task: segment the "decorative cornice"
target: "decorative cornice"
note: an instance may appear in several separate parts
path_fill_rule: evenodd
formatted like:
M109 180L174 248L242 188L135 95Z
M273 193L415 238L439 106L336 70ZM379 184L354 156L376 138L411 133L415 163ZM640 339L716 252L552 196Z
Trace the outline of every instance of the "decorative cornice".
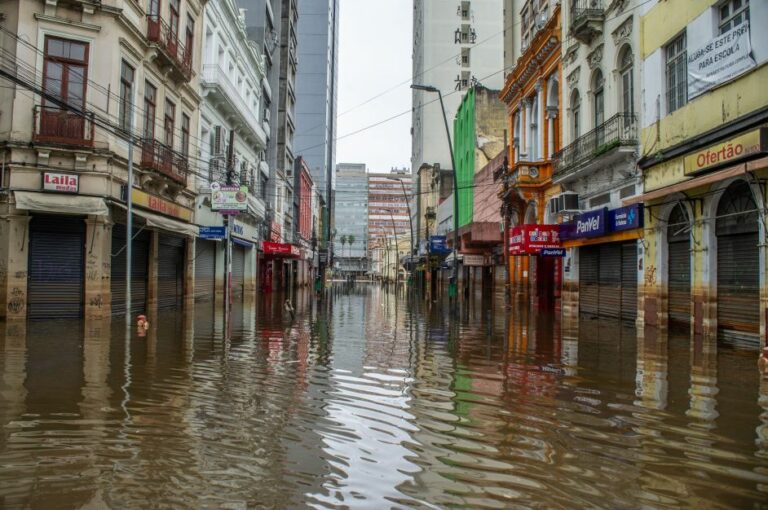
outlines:
M594 69L598 67L602 61L603 55L603 44L599 44L590 54L588 54L587 58L590 69Z
M576 61L578 54L578 50L580 46L578 42L569 47L566 51L565 56L563 60L564 65L567 67L571 65Z
M65 25L71 27L75 27L97 33L101 31L102 26L93 24L74 21L55 16L45 15L47 14L34 13L34 18L39 21L45 21L56 24Z
M624 11L629 0L612 0L606 9L606 13L609 13L615 10L620 13Z
M616 46L618 47L620 43L625 40L629 41L631 35L633 30L633 17L631 14L627 19L620 24L612 33L613 39Z

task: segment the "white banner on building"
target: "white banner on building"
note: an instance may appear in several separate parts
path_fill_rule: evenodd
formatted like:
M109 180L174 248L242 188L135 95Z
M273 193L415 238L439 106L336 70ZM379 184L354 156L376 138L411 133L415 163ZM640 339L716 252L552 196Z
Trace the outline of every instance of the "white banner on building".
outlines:
M751 54L750 35L748 23L744 23L703 45L688 52L687 64L688 94L689 100L720 84L729 80L757 65Z

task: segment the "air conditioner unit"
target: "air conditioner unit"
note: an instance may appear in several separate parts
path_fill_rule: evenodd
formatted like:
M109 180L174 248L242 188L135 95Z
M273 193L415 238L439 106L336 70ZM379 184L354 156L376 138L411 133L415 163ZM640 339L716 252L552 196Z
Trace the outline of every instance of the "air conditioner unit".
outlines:
M579 210L579 197L577 193L573 192L565 192L552 198L549 203L549 212L554 215L566 211L575 211Z

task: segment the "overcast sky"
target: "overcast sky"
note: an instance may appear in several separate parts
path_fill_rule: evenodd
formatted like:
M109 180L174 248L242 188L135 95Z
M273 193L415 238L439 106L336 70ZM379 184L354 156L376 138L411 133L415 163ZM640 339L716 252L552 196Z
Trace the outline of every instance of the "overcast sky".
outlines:
M410 133L411 117L410 113L411 103L410 79L412 70L412 0L340 0L339 70L337 138L337 163L366 163L370 171L386 171L393 167L410 167L411 144ZM347 137L343 136L406 111L409 113L381 125ZM388 92L362 106L361 104L388 90Z

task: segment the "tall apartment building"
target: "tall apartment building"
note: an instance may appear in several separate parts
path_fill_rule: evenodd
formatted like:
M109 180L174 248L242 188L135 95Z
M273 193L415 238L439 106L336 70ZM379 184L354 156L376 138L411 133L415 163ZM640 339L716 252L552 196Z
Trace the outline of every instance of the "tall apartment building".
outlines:
M335 238L336 248L336 261L338 270L347 273L353 272L364 273L368 270L367 264L368 254L368 209L369 191L368 174L365 164L339 163L336 167L336 185L334 219L334 227L337 233Z
M407 240L410 246L411 232L411 219L409 215L409 198L412 193L412 175L408 169L394 169L387 173L368 173L368 246L370 250L377 246L403 239Z
M1 69L7 74L0 88L0 157L3 161L0 208L0 316L11 319L38 318L103 317L111 313L146 312L189 304L194 288L194 254L197 229L193 219L198 176L207 172L207 166L198 164L199 75L203 3L197 0L122 2L119 9L111 2L38 2L15 0L0 3ZM133 291L131 304L125 300L127 198L130 193L134 204ZM133 161L134 187L127 190L129 154ZM133 135L134 145L128 144L128 131Z
M475 80L492 89L501 89L504 77L503 38L503 0L464 0L452 2L441 0L415 0L413 20L413 83L437 87L442 92L450 130L453 134L453 120L463 96ZM452 168L442 111L436 94L414 89L412 104L412 149L411 168L418 169L423 163L430 164L438 163L445 169Z
M339 0L299 0L299 10L301 14L298 25L299 53L300 66L296 80L296 147L309 166L315 183L332 209L333 204L328 199L328 189L335 189L335 151L338 75Z

